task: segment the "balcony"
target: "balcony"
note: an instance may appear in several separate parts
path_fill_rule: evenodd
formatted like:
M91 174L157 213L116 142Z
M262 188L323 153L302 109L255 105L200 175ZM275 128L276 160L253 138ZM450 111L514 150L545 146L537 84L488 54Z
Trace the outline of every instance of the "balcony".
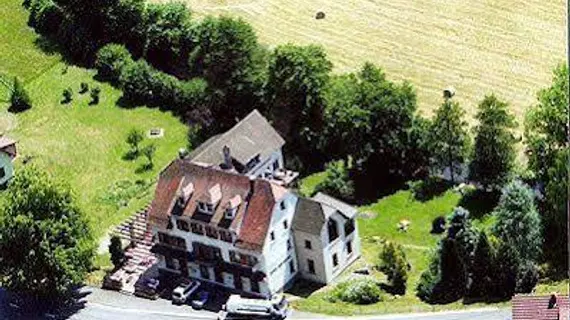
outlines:
M285 169L278 169L273 172L273 173L269 180L279 185L283 186L287 186L293 182L299 175L299 173L297 172Z

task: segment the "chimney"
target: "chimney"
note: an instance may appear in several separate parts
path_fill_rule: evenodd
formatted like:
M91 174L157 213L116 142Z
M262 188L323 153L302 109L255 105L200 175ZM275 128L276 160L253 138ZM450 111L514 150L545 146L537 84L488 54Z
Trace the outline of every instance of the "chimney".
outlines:
M224 168L225 169L232 169L233 167L230 149L227 145L224 145L223 150L224 164L223 162Z

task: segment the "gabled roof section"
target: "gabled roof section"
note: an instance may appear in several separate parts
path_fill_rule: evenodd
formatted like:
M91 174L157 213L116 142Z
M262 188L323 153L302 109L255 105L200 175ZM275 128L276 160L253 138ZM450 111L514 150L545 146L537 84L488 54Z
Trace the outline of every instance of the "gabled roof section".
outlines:
M297 202L296 208L296 212L294 216L292 226L295 231L299 231L304 232L315 235L320 235L323 226L326 220L321 204L311 199L304 198L300 197Z
M244 216L238 239L236 243L237 247L248 250L261 251L263 247L271 221L272 214L276 203L269 182L261 179L256 179L253 186L254 190L247 209Z
M237 235L236 246L250 250L261 250L263 246L270 224L275 203L274 190L268 181L261 179L251 180L246 176L227 172L194 164L184 159L176 159L161 172L149 214L149 222L160 229L166 229L172 213L219 228L233 230ZM204 196L217 198L213 214L202 213L198 209L198 202L202 200ZM178 199L181 191L187 188L192 183L193 191L183 208L177 208L180 202ZM232 204L237 207L237 211L232 219L226 218L226 209Z
M232 158L244 165L258 154L264 159L274 151L281 148L285 144L284 140L270 124L261 114L258 110L254 110L247 116L228 131L220 135L211 138L190 154L189 158L194 162L199 163L203 163L217 166L224 162L223 149L224 146L229 146Z
M323 193L319 192L312 199L331 208L339 211L342 215L348 219L354 218L356 216L357 212L356 208L344 202ZM329 216L331 215L327 215L327 217Z

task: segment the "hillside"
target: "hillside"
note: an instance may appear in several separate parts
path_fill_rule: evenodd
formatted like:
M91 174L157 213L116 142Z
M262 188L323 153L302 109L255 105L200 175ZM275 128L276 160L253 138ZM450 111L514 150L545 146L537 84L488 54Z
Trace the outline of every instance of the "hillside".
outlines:
M300 44L318 43L325 47L338 72L352 71L367 60L382 66L394 80L408 79L417 87L419 105L426 113L441 104L441 90L450 85L456 88L458 101L473 115L475 107L485 94L494 92L511 103L518 119L522 121L525 108L534 102L536 91L550 84L552 68L565 59L566 28L565 0L476 0L472 1L448 0L311 0L186 0L197 16L209 14L228 14L243 17L255 27L261 42L270 46L290 42ZM315 20L316 11L326 12L326 19Z

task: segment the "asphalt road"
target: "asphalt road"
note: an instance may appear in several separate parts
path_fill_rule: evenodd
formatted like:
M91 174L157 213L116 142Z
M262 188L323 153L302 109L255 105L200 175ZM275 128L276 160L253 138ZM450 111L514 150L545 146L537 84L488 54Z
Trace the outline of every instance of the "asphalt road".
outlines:
M169 301L160 299L153 301L125 295L118 292L104 290L97 288L84 288L80 291L83 296L80 304L57 315L32 315L9 305L9 301L4 291L0 290L0 319L61 319L84 320L105 320L109 319L134 320L190 319L199 320L217 320L217 313L210 311L197 311L186 305L178 306L174 305ZM456 311L433 313L422 313L374 316L350 317L350 319L359 320L458 320L511 320L509 309L481 309L468 311ZM348 317L331 317L315 314L310 314L298 312L293 312L291 319L301 319L314 320L318 319L339 320L346 320Z

